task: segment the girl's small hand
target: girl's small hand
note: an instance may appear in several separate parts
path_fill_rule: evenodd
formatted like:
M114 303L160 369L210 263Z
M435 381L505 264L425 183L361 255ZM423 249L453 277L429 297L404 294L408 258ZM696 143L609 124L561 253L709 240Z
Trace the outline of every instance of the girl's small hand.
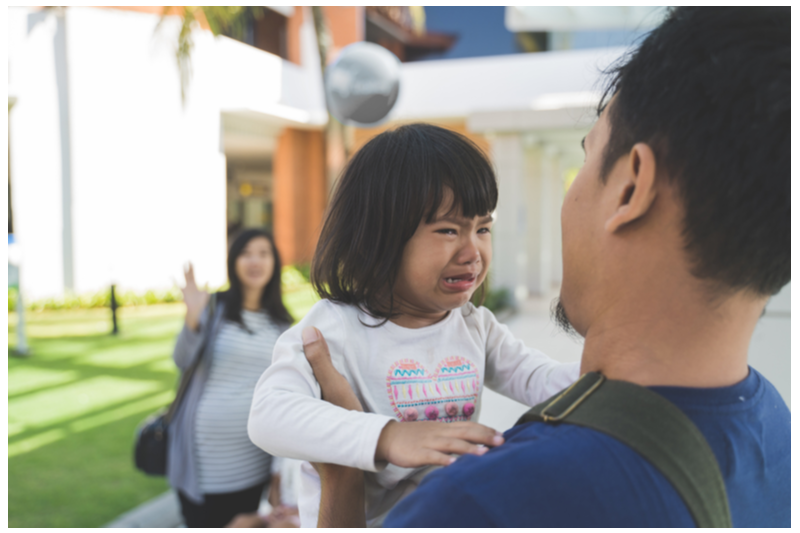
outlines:
M502 434L488 427L472 422L457 422L448 424L431 421L423 421L402 423L393 421L387 424L380 435L375 457L376 461L385 461L401 467L417 467L429 465L438 465L447 466L457 459L447 454L467 454L482 455L488 451L487 446L498 446L504 442Z
M186 325L191 329L196 331L199 326L199 319L202 312L209 300L210 296L208 292L198 288L194 278L193 265L188 262L188 267L184 268L185 283L185 287L181 288L183 295L184 302L187 308L186 317Z

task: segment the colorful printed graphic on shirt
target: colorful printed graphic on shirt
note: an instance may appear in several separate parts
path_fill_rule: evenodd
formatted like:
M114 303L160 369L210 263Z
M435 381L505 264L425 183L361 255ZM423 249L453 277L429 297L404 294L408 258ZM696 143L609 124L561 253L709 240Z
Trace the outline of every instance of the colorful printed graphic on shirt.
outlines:
M463 357L453 356L442 360L432 376L423 365L412 359L402 359L392 364L387 377L387 392L395 414L401 421L432 420L448 422L461 421L469 421L474 411L480 389L480 381L476 366Z

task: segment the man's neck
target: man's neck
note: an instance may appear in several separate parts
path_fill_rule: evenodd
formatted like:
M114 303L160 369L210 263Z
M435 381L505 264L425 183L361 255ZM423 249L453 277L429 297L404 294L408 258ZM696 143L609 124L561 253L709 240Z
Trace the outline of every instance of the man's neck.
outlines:
M751 337L766 300L757 300L737 294L724 301L714 303L701 296L692 298L684 293L666 297L663 293L657 296L632 298L639 306L628 306L621 300L604 311L586 332L581 372L600 371L608 378L633 382L645 386L675 386L708 388L730 386L746 378L748 374L747 357ZM657 301L658 306L648 304Z

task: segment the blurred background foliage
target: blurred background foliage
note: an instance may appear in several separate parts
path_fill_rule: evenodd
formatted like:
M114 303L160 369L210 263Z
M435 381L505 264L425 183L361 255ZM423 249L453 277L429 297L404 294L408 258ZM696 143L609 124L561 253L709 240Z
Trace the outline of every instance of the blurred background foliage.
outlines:
M97 292L77 295L69 294L59 298L51 298L29 302L24 302L25 309L31 311L81 309L110 308L111 301L110 288ZM115 295L118 307L149 305L182 302L182 294L180 288L176 286L165 290L151 290L140 292L130 290L124 291L117 290ZM310 288L309 281L310 265L289 266L282 267L282 289L286 293ZM17 301L15 288L8 288L8 313L16 310ZM215 292L228 289L227 283L211 290Z

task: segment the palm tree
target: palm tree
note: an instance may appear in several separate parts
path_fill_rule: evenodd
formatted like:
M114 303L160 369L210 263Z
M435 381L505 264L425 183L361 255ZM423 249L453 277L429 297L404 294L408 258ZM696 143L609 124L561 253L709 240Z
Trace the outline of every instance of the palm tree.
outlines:
M180 76L182 101L185 102L186 95L191 77L191 55L194 44L192 37L192 28L196 22L200 23L205 22L215 36L225 35L241 40L245 36L249 23L254 20L262 17L264 8L259 6L165 6L157 30L161 27L168 15L176 15L180 17L181 23L176 50L176 60Z

